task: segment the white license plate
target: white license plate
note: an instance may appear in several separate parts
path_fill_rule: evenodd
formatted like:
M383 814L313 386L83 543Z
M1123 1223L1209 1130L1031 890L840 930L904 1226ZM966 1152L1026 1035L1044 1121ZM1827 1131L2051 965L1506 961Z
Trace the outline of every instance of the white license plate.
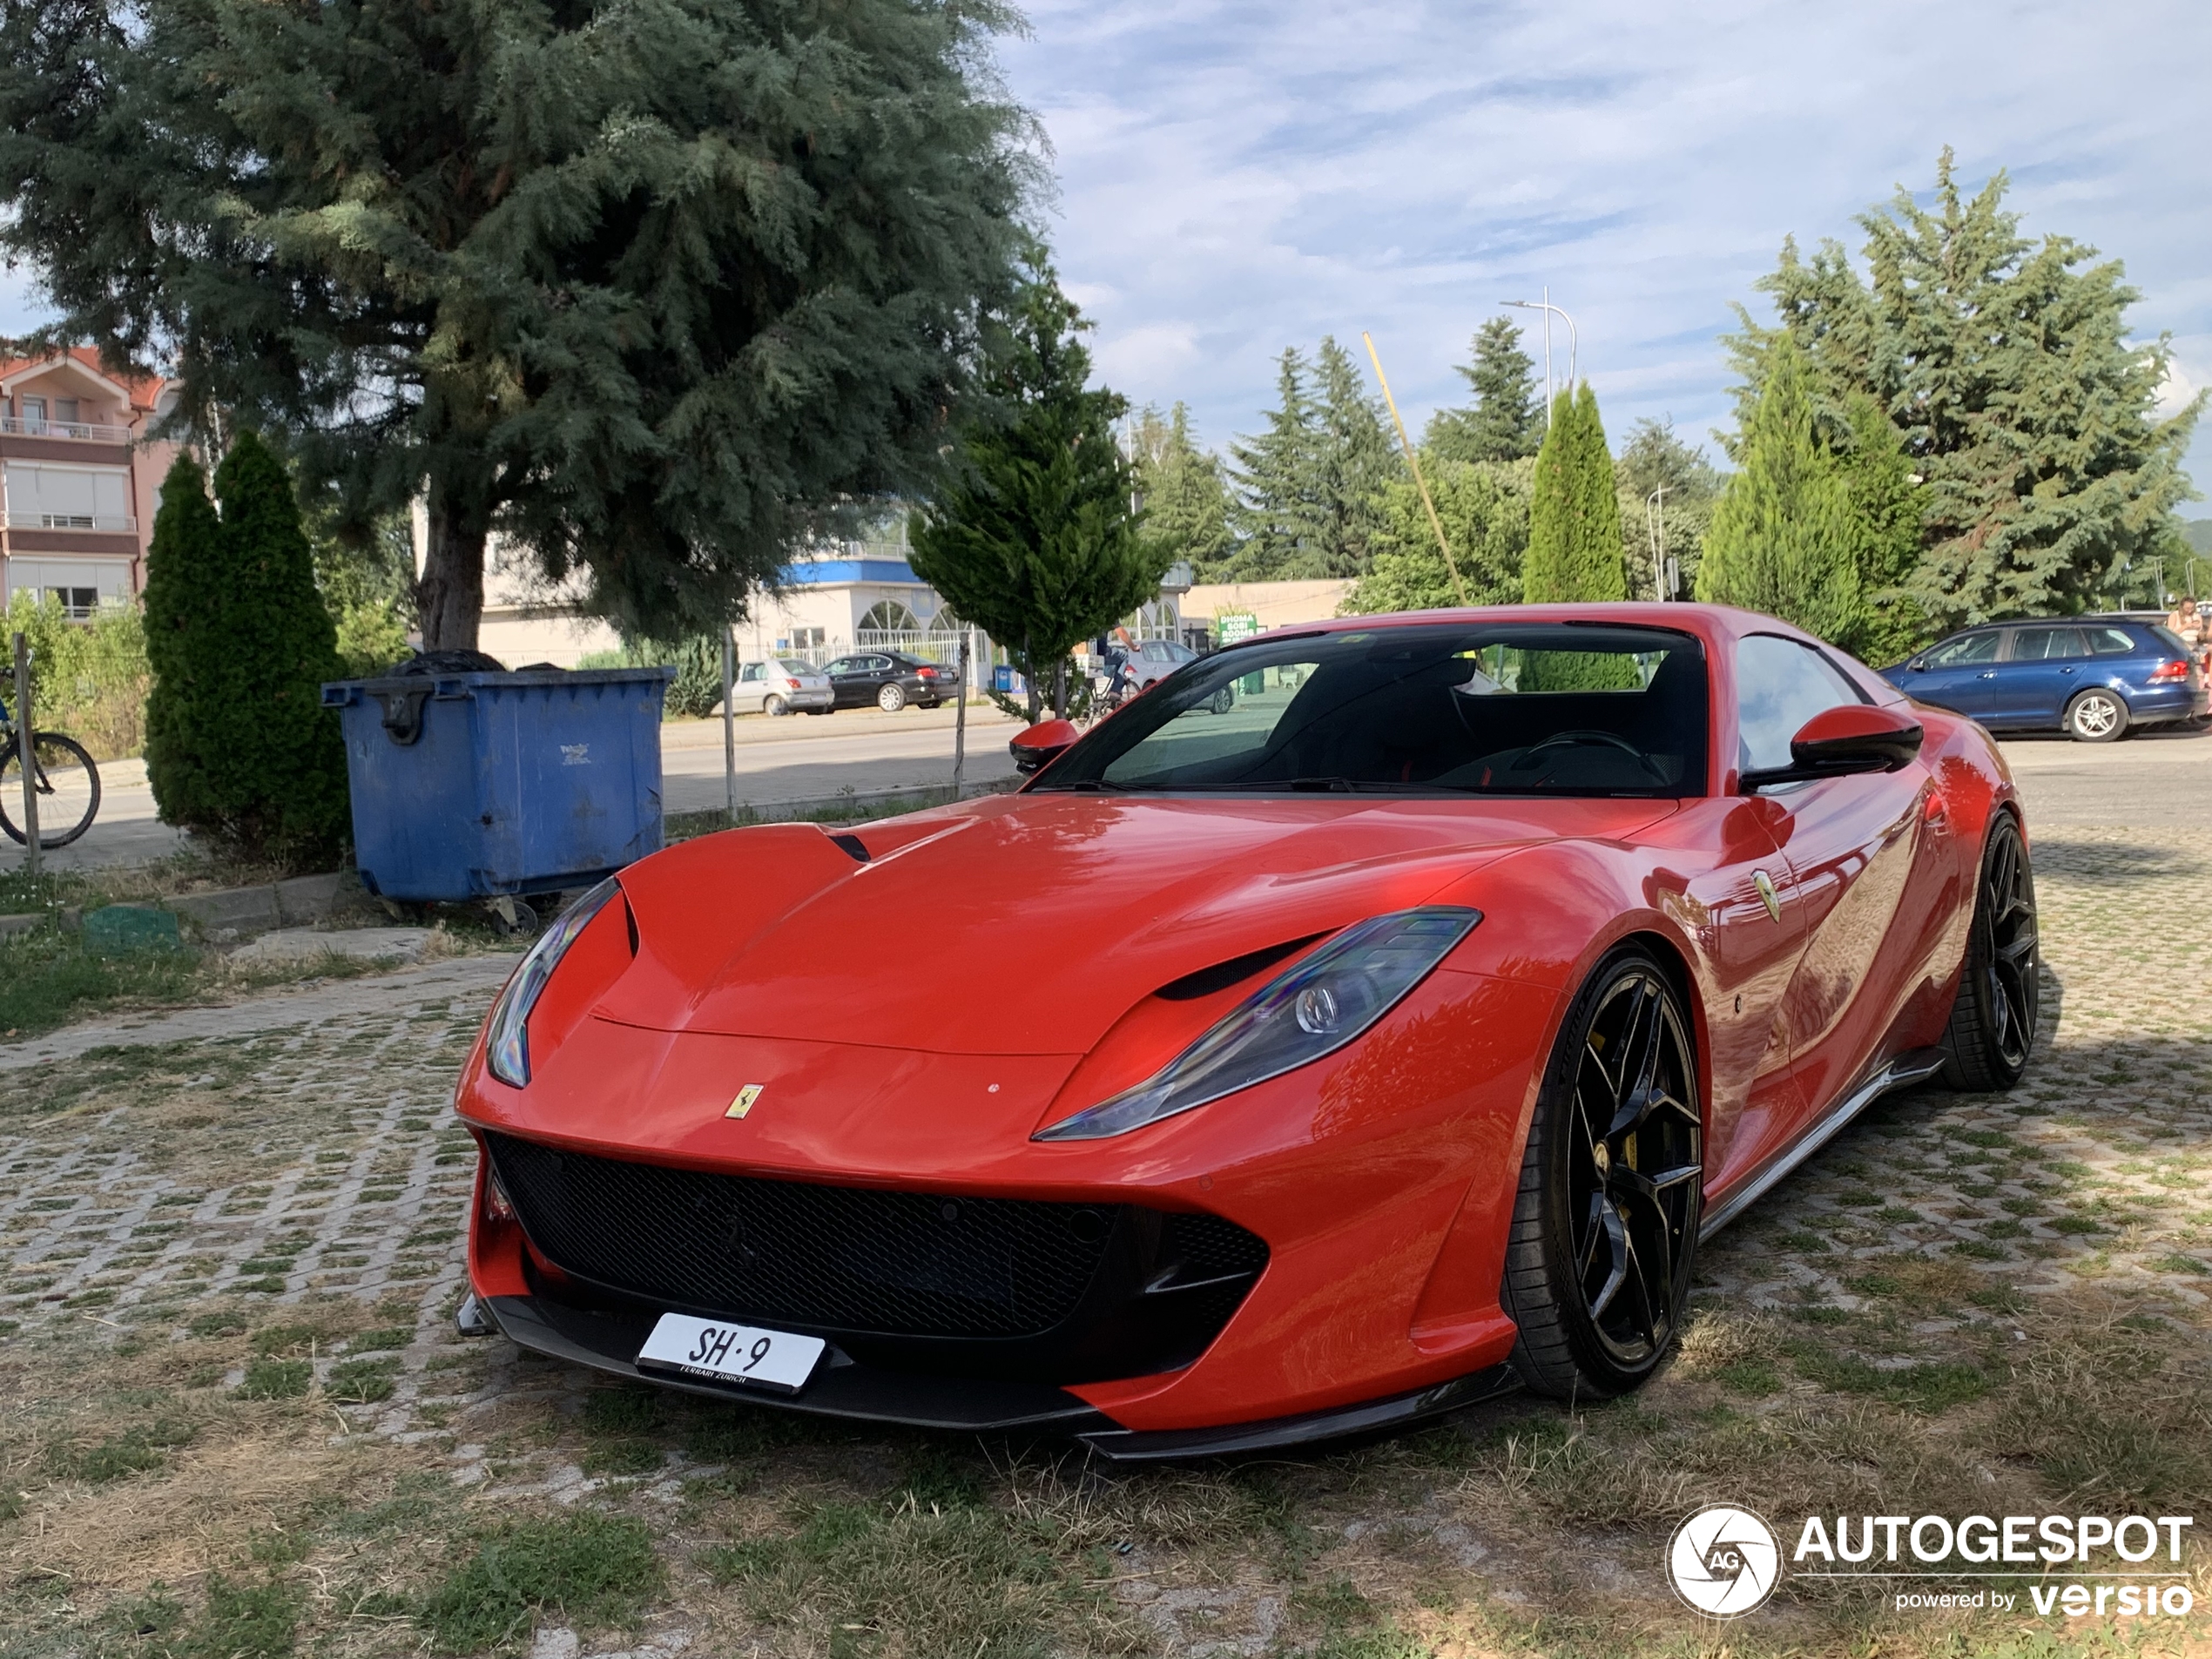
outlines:
M821 1339L670 1313L663 1315L639 1352L636 1362L643 1368L667 1370L688 1376L759 1385L795 1393L807 1382L826 1345Z

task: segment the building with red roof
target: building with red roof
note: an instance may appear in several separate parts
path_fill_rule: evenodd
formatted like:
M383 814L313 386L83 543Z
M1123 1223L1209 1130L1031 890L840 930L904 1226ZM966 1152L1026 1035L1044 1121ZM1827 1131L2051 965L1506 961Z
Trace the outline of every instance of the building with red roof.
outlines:
M103 367L94 348L79 347L33 357L0 354L0 556L8 597L24 591L55 595L74 615L89 616L99 604L132 602L144 589L145 559L160 483L176 456L177 444L146 435L175 401L177 385L151 374L117 374Z

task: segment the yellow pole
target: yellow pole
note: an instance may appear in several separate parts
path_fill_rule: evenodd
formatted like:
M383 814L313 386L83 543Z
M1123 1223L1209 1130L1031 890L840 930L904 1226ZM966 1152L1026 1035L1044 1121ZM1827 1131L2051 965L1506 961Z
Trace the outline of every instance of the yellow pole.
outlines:
M1370 334L1363 330L1363 337L1430 522L1460 605L1471 604L1454 561L1415 452L1396 405Z

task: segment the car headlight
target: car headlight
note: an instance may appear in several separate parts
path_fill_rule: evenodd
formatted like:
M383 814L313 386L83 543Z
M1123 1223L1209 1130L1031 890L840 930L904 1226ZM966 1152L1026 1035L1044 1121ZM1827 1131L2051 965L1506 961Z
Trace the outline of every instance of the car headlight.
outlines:
M496 1078L516 1088L526 1087L529 1077L527 1022L536 1002L565 952L600 909L621 893L618 882L610 877L592 888L570 907L534 945L503 989L491 1014L487 1041L487 1066Z
M1115 1136L1195 1108L1319 1059L1356 1040L1415 987L1482 919L1476 910L1453 907L1427 907L1372 918L1353 926L1270 982L1199 1038L1178 1057L1145 1082L1035 1132L1038 1141L1086 1140Z

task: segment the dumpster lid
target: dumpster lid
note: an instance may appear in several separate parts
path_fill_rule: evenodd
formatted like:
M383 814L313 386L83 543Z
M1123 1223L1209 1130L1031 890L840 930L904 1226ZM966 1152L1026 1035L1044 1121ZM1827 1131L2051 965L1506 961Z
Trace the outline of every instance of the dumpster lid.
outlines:
M664 685L676 678L674 667L660 666L593 670L545 669L428 675L384 675L367 678L326 683L321 688L326 706L350 704L363 696L417 694L428 688L429 696L439 700L469 697L482 689L575 688L604 685Z

